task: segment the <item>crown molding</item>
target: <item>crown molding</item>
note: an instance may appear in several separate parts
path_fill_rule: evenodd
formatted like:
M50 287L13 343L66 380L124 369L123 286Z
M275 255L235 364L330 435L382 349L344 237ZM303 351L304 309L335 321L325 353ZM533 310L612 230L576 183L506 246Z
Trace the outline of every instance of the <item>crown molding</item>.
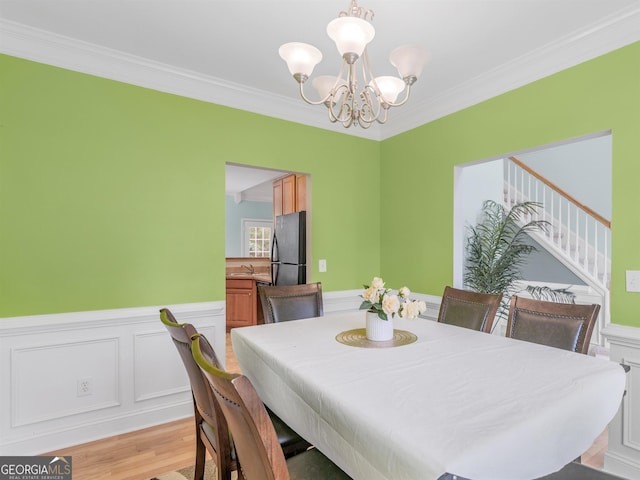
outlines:
M610 52L640 40L640 7L633 6L603 19L599 22L581 30L573 32L558 40L455 86L426 102L419 104L406 105L400 110L395 112L394 122L385 125L382 139L388 138L476 104Z
M327 122L325 116L319 115L316 109L294 99L242 85L234 84L215 77L157 62L56 34L0 18L0 53L138 86L230 107L311 126L378 140L381 134L375 129L347 129Z
M173 94L187 97L340 133L376 140L386 139L578 64L640 40L640 7L633 6L616 13L587 28L573 32L558 40L453 87L425 102L408 105L394 111L393 121L381 126L375 125L369 129L353 128L345 129L341 125L331 124L324 115L318 115L317 109L298 100L242 85L232 84L221 79L142 58L6 20L0 18L1 53L33 61Z

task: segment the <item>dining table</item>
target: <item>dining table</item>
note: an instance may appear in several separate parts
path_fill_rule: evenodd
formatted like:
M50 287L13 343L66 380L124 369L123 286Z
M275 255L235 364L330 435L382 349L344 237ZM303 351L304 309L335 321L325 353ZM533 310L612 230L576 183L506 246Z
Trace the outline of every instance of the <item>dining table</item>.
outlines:
M242 373L248 377L265 404L296 431L356 480L430 480L456 478L476 480L533 480L556 471L586 452L616 414L625 390L625 373L620 365L612 361L424 319L394 318L394 337L381 343L367 340L365 333L365 311L354 311L307 319L232 329L231 334L233 350Z

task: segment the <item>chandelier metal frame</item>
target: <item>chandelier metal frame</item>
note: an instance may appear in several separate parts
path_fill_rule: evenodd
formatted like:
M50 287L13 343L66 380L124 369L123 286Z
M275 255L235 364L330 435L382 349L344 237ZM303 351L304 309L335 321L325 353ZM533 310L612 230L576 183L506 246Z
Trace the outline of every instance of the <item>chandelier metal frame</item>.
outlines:
M375 123L383 124L387 122L389 109L404 105L409 99L412 87L421 73L427 57L426 50L416 46L403 46L395 49L390 56L391 63L398 68L401 77L374 77L365 45L374 37L374 30L370 23L375 15L373 11L359 6L356 0L351 0L348 10L339 12L338 18L329 23L327 30L342 54L342 63L337 77L321 76L314 79L312 83L320 95L321 100L312 100L305 94L304 87L315 66L322 58L321 52L311 45L293 42L280 46L280 56L287 62L290 72L299 85L299 94L304 101L312 105L324 105L327 109L330 122L340 123L346 128L357 126L366 129ZM347 19L354 24L346 26L347 33L358 38L349 38L350 45L344 48L339 42L345 41L335 30L341 27L331 25L346 21L341 19ZM362 49L359 53L353 45L354 41L362 41ZM362 86L359 90L358 61L360 59ZM402 91L406 92L401 100L397 102L397 97ZM370 38L363 40L359 38L370 34Z

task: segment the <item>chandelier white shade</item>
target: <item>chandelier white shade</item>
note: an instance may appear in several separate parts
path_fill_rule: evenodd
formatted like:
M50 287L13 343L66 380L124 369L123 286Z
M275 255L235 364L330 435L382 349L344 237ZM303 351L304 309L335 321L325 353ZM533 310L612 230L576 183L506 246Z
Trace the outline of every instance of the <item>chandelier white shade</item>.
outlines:
M411 77L419 78L428 59L426 50L420 47L411 45L406 45L404 46L398 47L391 52L390 57L390 61L393 66L397 68L399 75L404 79Z
M383 101L388 104L393 104L396 100L399 94L405 89L405 82L399 78L390 76L381 76L371 80L370 85L374 90L378 90Z
M340 17L331 21L327 27L327 34L336 44L337 49L341 56L350 55L361 56L368 43L375 37L375 29L370 23L365 20L355 17Z
M314 68L322 59L322 53L314 46L302 43L293 42L282 45L279 50L280 57L286 60L289 70L292 75L301 75L310 76Z
M313 79L312 84L320 96L320 100L311 100L304 94L304 84L312 74L315 67L322 59L322 53L314 46L299 42L286 43L280 47L279 54L287 64L289 71L298 83L301 97L308 103L314 105L322 104L327 108L330 122L340 122L345 127L358 126L368 129L374 122L383 123L387 121L389 108L403 105L408 100L412 86L421 75L427 60L427 53L424 48L412 45L401 46L393 50L389 58L392 65L398 69L399 77L386 76L374 77L370 67L367 51L367 46L375 37L375 30L369 21L373 18L374 12L357 6L357 0L351 0L348 11L339 13L339 17L328 23L327 34L335 43L343 63L337 76L322 75ZM360 78L358 74L357 64L362 66ZM396 100L404 90L404 98L400 101Z

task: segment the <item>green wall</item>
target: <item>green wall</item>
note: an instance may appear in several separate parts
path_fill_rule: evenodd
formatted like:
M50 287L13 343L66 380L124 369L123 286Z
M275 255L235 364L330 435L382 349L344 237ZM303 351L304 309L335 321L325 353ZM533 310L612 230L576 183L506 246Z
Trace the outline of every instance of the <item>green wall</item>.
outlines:
M326 290L352 289L380 271L379 199L380 171L378 142L326 131L10 57L0 55L0 317L223 300L225 244L225 161L311 173L313 268L310 278L322 281ZM317 258L328 258L328 273L317 274Z
M453 257L453 208L454 166L511 153L597 132L612 130L612 192L612 253L611 314L613 323L640 326L640 293L626 293L625 288L625 270L640 270L640 189L637 184L640 177L640 42L628 46L384 141L381 150L383 187L386 195L381 214L382 272L391 285L407 283L413 290L440 296L444 286L452 283Z
M224 299L224 162L233 162L311 174L312 280L321 281L326 291L358 288L380 273L391 286L405 284L415 291L437 295L452 281L453 199L454 166L607 130L613 131L613 224L612 321L640 327L640 294L625 292L625 270L639 270L640 206L640 160L640 44L639 42L379 143L0 55L0 317L205 301ZM317 273L318 258L328 259L328 273Z

